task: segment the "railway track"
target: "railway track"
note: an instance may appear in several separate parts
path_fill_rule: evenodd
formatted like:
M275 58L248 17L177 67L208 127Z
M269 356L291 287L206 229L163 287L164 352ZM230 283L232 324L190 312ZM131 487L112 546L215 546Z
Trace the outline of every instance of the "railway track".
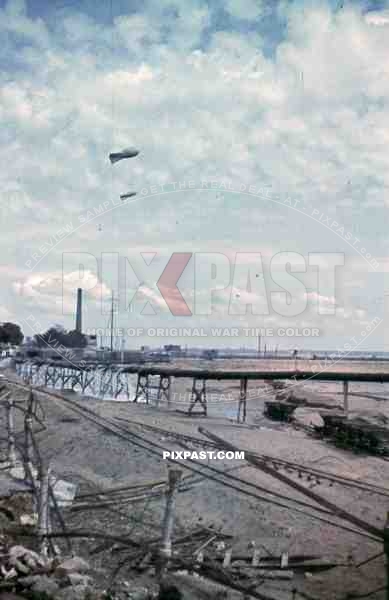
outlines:
M184 463L169 457L169 462L181 467L246 496L257 500L266 503L301 514L308 518L317 520L331 526L378 541L380 537L362 529L352 528L332 520L331 517L338 517L332 512L324 508L287 496L272 492L253 483L237 477L206 464L202 464L195 460L188 458ZM57 392L48 391L43 388L22 384L11 379L4 378L9 385L27 391L33 389L38 393L51 397L62 403L67 407L104 430L160 459L163 451L169 451L170 449L146 438L118 424L115 420L105 417L101 417L96 411L81 405ZM258 495L258 491L265 492L268 496ZM307 512L308 509L316 513ZM198 438L193 438L198 442Z
M308 481L318 482L319 485L326 480L329 484L337 484L367 492L383 496L389 498L389 489L376 484L363 482L304 465L296 462L289 461L268 455L250 452L255 457L262 460L278 469L283 469L287 472L296 474L301 479L304 475L308 477ZM118 420L153 432L162 436L191 444L195 446L206 447L213 449L218 449L217 444L209 440L175 432L140 422L119 418Z

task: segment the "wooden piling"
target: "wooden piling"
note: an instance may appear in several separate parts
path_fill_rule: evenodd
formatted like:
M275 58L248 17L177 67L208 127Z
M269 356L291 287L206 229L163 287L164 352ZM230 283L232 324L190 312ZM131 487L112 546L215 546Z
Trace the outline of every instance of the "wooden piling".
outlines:
M349 417L349 407L348 388L348 381L343 381L343 407L347 420Z
M244 378L240 380L240 392L238 409L237 422L239 423L241 422L246 423L247 398L247 389L248 379Z
M182 475L182 471L178 469L170 469L168 479L168 488L166 496L166 504L163 523L162 541L159 553L159 558L157 568L157 575L161 578L166 570L172 552L172 546L171 539L173 530L174 522L175 497Z
M33 473L32 448L32 419L31 415L27 413L24 422L24 460L25 480L28 481Z
M7 436L8 440L7 459L9 466L14 467L16 463L15 437L14 432L14 402L12 398L8 398L6 402L6 407L7 419L6 417L7 425ZM7 395L10 396L10 393Z
M38 532L40 543L40 551L43 556L47 557L49 552L49 545L47 535L49 532L49 489L50 469L49 465L47 465L42 461L39 471L39 481L40 485L39 487L38 510Z

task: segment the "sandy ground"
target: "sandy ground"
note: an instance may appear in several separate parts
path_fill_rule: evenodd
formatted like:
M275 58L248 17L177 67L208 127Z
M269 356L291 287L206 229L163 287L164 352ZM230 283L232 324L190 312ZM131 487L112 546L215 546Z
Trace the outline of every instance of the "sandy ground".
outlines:
M291 600L293 587L312 599L339 600L350 594L363 594L385 585L385 569L382 557L358 569L354 565L381 551L382 544L355 533L350 533L302 514L251 498L204 477L197 485L178 495L176 511L176 534L180 535L201 525L233 535L233 553L248 553L248 542L255 541L265 554L316 554L345 565L319 575L307 576L299 575L291 582L269 582L260 586L260 591L277 600ZM263 401L271 397L264 385L265 396L248 401L248 425L238 425L231 422L237 408L237 386L232 382L216 382L209 387L215 391L215 400L210 402L209 417L192 418L176 412L177 406L173 404L170 410L137 404L81 398L74 394L68 396L105 417L128 419L131 431L138 433L170 450L181 449L173 439L133 424L139 422L174 432L201 437L198 431L200 425L240 448L274 456L379 485L386 485L389 475L389 463L375 457L358 455L340 450L289 425L272 423L262 417ZM73 412L59 400L38 394L45 417L46 430L37 436L42 455L51 462L53 470L63 478L79 484L79 492L167 479L167 461L110 434ZM162 498L138 505L123 506L119 509L78 513L67 511L66 518L69 527L81 527L123 535L127 533L131 539L148 539L160 534L164 502ZM366 492L322 482L313 489L328 499L379 528L383 528L389 505L389 499ZM289 487L241 461L210 461L210 465L223 471L235 467L234 474L251 482L294 498L314 503ZM95 543L78 542L76 548L91 559L104 582L123 555L107 552L90 557L90 549ZM352 398L353 411L383 412L388 415L389 403ZM331 406L341 404L338 387L320 387L321 399L326 398ZM182 404L190 388L185 381L175 380L175 393L184 395L178 405ZM216 399L231 390L235 400L221 403ZM204 594L190 597L216 597L211 589L206 587ZM118 577L119 581L131 578L124 567ZM368 597L379 600L384 598L384 592L379 592ZM330 517L334 521L352 527L349 523ZM26 395L20 392L18 396L20 400ZM181 467L187 472L184 460ZM305 596L297 594L296 600Z

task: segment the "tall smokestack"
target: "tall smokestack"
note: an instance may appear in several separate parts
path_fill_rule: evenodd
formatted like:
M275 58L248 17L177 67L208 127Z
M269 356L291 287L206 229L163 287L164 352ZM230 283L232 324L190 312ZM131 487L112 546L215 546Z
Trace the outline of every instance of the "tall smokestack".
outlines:
M77 292L77 297L76 318L76 324L75 329L80 333L82 333L82 289L78 287Z

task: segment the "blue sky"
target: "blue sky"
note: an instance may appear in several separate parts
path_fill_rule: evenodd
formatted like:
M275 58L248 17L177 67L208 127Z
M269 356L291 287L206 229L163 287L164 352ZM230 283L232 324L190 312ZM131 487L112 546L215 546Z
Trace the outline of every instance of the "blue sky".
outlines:
M305 346L328 348L359 336L373 317L385 318L384 296L388 266L387 214L389 178L389 66L389 2L368 2L229 0L222 2L150 0L146 2L111 1L106 3L27 0L0 1L0 27L2 46L0 85L1 218L2 236L0 320L18 320L28 336L27 318L33 314L44 328L57 321L71 328L80 259L74 259L74 270L62 274L64 252L92 253L101 267L101 252L115 252L143 271L141 251L156 252L153 275L136 297L136 311L130 314L122 300L119 325L210 327L319 327L320 338L303 340ZM269 315L227 313L230 300L236 293L247 306L260 300L247 287L247 276L215 293L212 315L173 318L155 284L173 252L210 253L227 255L232 265L237 253L246 253L248 271L252 268L249 253L262 253L267 296L285 289L270 274L270 260L279 252L294 252L308 260L309 253L344 253L345 263L338 272L334 291L329 271L322 270L324 284L319 291L316 271L311 268L295 277L306 286L303 294L298 281L291 292L308 300L304 312L288 318L271 310ZM84 324L89 328L105 326L100 304L109 302L112 284L90 265ZM54 247L52 240L57 231L130 189L139 192L135 203L119 205L73 231ZM193 303L194 259L180 279L179 287L188 304ZM138 157L111 166L108 153L130 145L141 149ZM382 325L361 344L365 348L389 348ZM202 180L230 183L234 190L199 189ZM207 297L207 273L196 274L196 294ZM171 182L196 182L194 186L173 194ZM319 303L336 305L336 314L318 313ZM247 193L250 186L272 190L269 197ZM168 187L164 194L140 194L161 183ZM154 308L155 315L140 314L148 301ZM286 204L287 197L299 202L297 211ZM126 294L123 277L118 288L122 299ZM235 343L256 345L253 340L241 339ZM41 247L51 247L37 262ZM208 339L203 343L220 345L221 341ZM345 240L347 231L354 242Z

